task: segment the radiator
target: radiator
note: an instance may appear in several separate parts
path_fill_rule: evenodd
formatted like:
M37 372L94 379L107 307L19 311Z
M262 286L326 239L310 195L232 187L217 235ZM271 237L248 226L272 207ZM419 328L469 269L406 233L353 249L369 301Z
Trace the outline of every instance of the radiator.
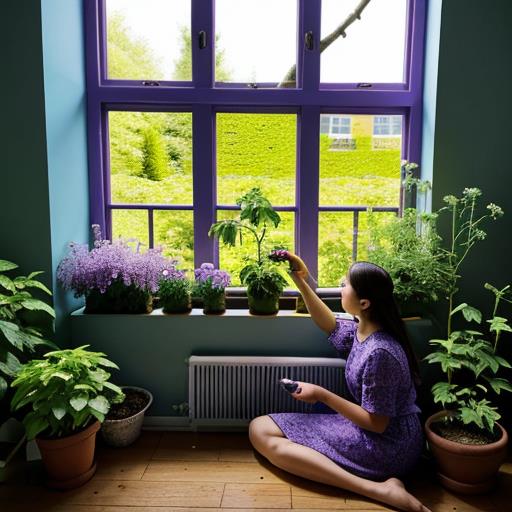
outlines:
M190 356L189 361L189 414L193 425L245 425L254 417L274 412L311 412L315 410L313 405L292 398L279 384L279 379L286 377L295 380L317 384L341 395L343 394L343 376L345 360L337 358L280 357L197 356L196 356Z

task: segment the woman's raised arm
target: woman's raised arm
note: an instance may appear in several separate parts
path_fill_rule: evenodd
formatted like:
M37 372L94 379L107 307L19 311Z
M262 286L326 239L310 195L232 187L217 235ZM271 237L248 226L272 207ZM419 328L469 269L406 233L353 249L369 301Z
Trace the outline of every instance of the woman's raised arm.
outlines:
M329 334L336 328L336 322L334 314L309 285L307 281L309 273L307 268L303 260L293 253L288 252L288 258L291 270L290 274L292 279L297 286L303 298L305 304L312 318L319 328Z

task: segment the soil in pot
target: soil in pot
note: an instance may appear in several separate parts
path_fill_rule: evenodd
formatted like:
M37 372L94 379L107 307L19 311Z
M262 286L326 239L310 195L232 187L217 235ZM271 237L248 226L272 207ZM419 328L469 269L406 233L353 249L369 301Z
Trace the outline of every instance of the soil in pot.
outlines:
M144 392L133 389L123 389L126 399L121 403L112 405L106 417L107 420L119 420L131 417L143 410L150 401L150 397Z
M455 422L449 423L441 422L431 423L431 429L438 435L450 441L464 444L475 445L486 445L498 441L501 435L501 431L497 430L492 434L480 430L473 425L465 425Z

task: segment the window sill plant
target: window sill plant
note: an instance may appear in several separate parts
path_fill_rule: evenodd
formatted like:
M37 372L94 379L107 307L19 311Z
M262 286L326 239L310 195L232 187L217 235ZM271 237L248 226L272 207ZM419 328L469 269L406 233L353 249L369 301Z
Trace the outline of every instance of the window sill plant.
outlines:
M186 277L185 272L172 268L162 270L162 272L159 283L159 299L164 313L169 314L189 314L192 308L191 299L191 288L190 283Z
M209 263L203 263L199 268L195 269L195 294L201 298L203 302L203 314L223 314L226 309L226 302L225 289L231 282L229 273L219 269L215 269L213 264Z
M150 249L144 253L139 251L140 243L135 251L127 241L121 239L113 242L102 239L99 225L93 225L94 239L94 247L90 252L87 245L71 243L69 253L60 263L57 270L57 277L65 289L74 291L76 297L85 296L86 302L85 313L149 313L152 309L152 294L156 293L163 270L174 267L175 262L167 259L162 255L160 249Z
M231 220L223 220L212 225L209 231L209 236L214 236L218 238L224 243L235 247L237 238L243 243L243 233L248 232L254 237L257 245L257 256L241 270L240 275L242 284L247 287L247 293L250 313L256 315L275 315L279 308L279 297L287 282L278 269L268 257L263 256L265 235L271 226L278 227L281 219L268 200L263 195L259 188L254 188L236 200L241 209L239 219Z
M11 385L16 390L11 403L12 410L29 410L23 420L28 440L36 439L48 477L47 483L51 488L68 489L80 486L92 477L96 469L94 458L96 434L112 403L122 401L124 396L120 388L109 382L110 373L103 368L119 368L105 357L104 353L86 351L87 345L74 349L56 351L47 353L42 360L33 360L23 365Z
M394 285L394 294L402 316L406 317L427 315L429 306L448 294L452 276L450 267L445 253L441 248L441 238L437 232L437 213L423 213L415 208L404 208L405 200L402 206L402 215L383 225L378 225L376 216L370 211L368 220L370 239L368 247L368 260L386 269L392 278ZM428 192L431 188L430 182L413 177L413 171L417 168L416 164L403 162L403 170L405 177L403 181L404 195L416 191L418 204L424 203L422 207L425 211Z
M502 332L512 331L507 319L497 315L501 300L510 302L509 285L500 290L486 283L484 287L495 295L495 302L491 319L487 320L488 332L484 333L463 324L473 322L482 323L482 312L464 303L454 306L461 265L476 242L485 238L486 234L481 228L486 220L495 219L503 214L501 208L491 203L487 207L487 213L479 215L477 205L481 190L474 188L465 189L461 197L445 196L446 207L442 210L449 212L451 219L451 244L446 254L451 270L452 282L449 288L447 325L444 339L436 339L429 341L436 349L425 358L430 363L439 364L445 377L443 381L436 383L432 389L434 402L441 404L444 410L428 418L425 428L429 445L438 462L440 482L446 487L456 492L472 494L487 491L493 486L496 474L507 453L508 434L498 422L500 415L492 401L493 395L505 391L512 391L510 383L498 373L502 367L511 368L510 363L498 354L498 342ZM455 330L452 322L459 322L461 328Z

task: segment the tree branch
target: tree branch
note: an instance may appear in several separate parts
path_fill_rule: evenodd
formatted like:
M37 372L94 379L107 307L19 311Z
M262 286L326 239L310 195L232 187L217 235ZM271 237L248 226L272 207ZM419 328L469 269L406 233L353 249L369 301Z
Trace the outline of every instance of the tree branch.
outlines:
M320 41L319 49L321 53L341 36L344 38L346 37L346 30L352 23L358 19L361 19L361 13L370 2L372 0L361 0L353 12L347 17L343 23L339 25L336 29ZM296 79L296 65L293 65L279 84L278 87L290 87L295 85Z

